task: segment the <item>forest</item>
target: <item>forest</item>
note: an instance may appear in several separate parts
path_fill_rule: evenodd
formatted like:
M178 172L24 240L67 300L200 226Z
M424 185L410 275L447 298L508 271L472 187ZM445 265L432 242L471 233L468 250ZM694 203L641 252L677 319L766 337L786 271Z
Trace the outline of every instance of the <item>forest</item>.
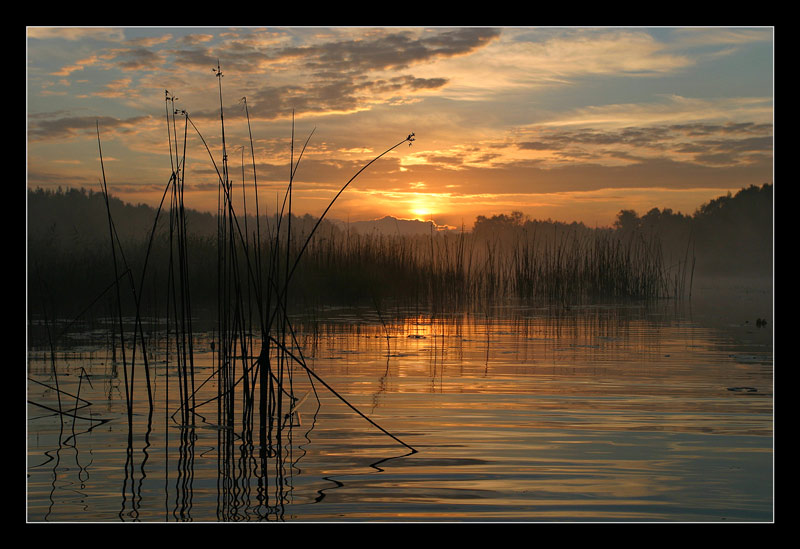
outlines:
M687 249L696 257L696 274L703 276L758 276L771 277L773 273L773 184L753 185L742 189L735 194L728 193L701 205L691 215L664 209L654 208L642 215L633 210L620 210L611 231L621 238L636 234L645 237L655 236L659 241L666 256L676 258L685 254ZM574 231L578 233L589 233L606 229L588 228L582 223L566 223L526 219L521 212L513 212L509 215L502 214L489 217L478 216L472 231L485 239L493 235L540 231Z

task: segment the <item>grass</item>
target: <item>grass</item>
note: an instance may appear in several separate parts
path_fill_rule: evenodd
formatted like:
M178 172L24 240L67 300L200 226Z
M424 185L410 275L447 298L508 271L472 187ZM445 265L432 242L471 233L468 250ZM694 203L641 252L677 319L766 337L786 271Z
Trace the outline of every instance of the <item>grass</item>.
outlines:
M292 225L292 195L295 175L311 134L295 159L293 124L289 179L280 213L262 235L259 213L252 238L247 223L247 202L242 200L243 212L236 212L235 189L231 181L225 132L221 71L218 66L222 158L216 160L205 138L186 111L174 109L174 98L166 91L171 173L156 218L160 215L168 197L169 221L167 239L156 239L157 218L147 241L138 288L128 276L135 310L133 353L128 361L123 323L122 284L114 285L124 368L130 442L132 438L134 359L138 333L142 356L146 358L145 339L141 332L142 300L150 255L159 255L153 244L161 243L160 255L168 260L161 295L165 297L164 315L168 341L165 363L165 422L176 422L181 428L181 471L190 468L192 435L197 417L207 424L215 406L217 431L221 496L226 499L240 440L249 449L247 458L258 464L251 470L257 481L259 503L265 509L278 510L285 500L283 471L291 453L292 417L301 400L294 393L294 376L304 372L316 396L319 384L380 431L414 453L415 449L373 421L306 365L291 318L295 288L303 255L312 254L314 237L326 215L341 194L364 170L400 145L414 139L411 134L370 161L346 182L308 233L298 233ZM216 302L217 324L214 342L216 368L208 379L197 379L194 365L193 288L191 281L196 262L186 222L184 161L190 125L203 144L219 178L217 237L199 254L216 252ZM107 205L114 277L119 280L119 269L131 271L115 233L111 212ZM169 382L171 373L177 375L178 406L170 415ZM216 385L216 396L199 402L197 393L209 383ZM149 415L153 414L149 369L145 361L149 401ZM126 464L126 484L129 477L133 488L134 470ZM253 185L258 209L257 173L253 170ZM247 113L251 158L255 157ZM244 192L244 147L242 151L242 196ZM104 197L108 195L101 154ZM183 136L176 130L182 117Z
M683 290L687 261L672 269L665 266L658 241L634 235L624 239L612 231L599 230L588 233L514 230L504 237L460 231L417 236L354 233L325 222L337 200L360 174L399 146L415 139L413 132L365 164L343 185L313 225L299 226L292 204L296 173L314 132L310 133L296 153L293 121L288 180L280 208L271 216L261 210L249 109L244 101L250 143L241 146L241 189L233 185L226 138L221 70L218 65L221 153L217 158L187 111L176 109L174 96L165 91L170 173L150 232L143 240L123 242L116 229L102 155L100 127L97 131L110 252L105 258L90 250L100 281L91 303L101 303L114 311L123 372L129 436L124 488L136 502L133 444L134 388L143 369L148 399L147 445L157 396L163 399L165 426L180 426L178 479L189 480L192 468L194 431L197 419L217 426L221 516L227 517L227 504L233 505L231 487L241 482L242 469L258 487L256 496L264 515L279 515L286 498L286 463L291 461L293 416L299 405L313 393L320 407L318 388L329 392L376 429L412 453L418 450L369 418L306 364L294 321L297 316L336 303L372 303L390 341L384 315L387 305L424 306L440 311L460 310L510 298L565 304L586 299L677 297ZM205 149L218 177L217 231L212 238L192 236L187 223L185 158L191 129ZM195 366L195 324L200 308L215 311L214 364L212 375L199 380ZM154 352L143 326L144 315L162 320L165 333L163 363L164 394L156 396L149 357ZM65 279L79 277L88 264L53 252L52 256L43 255L37 273L57 273ZM245 151L249 146L255 212L247 212ZM312 391L299 398L294 389L296 375L305 375ZM217 393L200 401L198 394L210 384ZM64 268L54 270L54 260L68 263ZM126 326L126 317L133 314L133 324ZM55 361L52 375L58 384ZM50 321L45 324L52 341Z
M134 273L142 273L142 265L147 264L147 276L135 275L141 288L143 315L162 316L170 265L179 257L172 241L179 237L183 256L191 255L172 276L182 272L194 312L220 310L219 282L236 278L239 289L228 287L228 297L240 290L244 314L262 323L267 299L278 299L288 279L292 311L310 313L329 305L371 305L378 299L381 303L451 309L482 307L487 300L549 301L555 304L597 300L682 298L691 290L693 253L685 243L678 258L666 256L657 237L644 231L625 234L609 229L577 230L551 223L530 230L519 226L511 235L480 234L464 231L436 232L426 235L371 233L363 234L318 219L305 219L285 211L270 215L243 214L224 204L217 236L200 235L161 226L159 234L125 242L127 261ZM90 245L75 253L65 253L47 240L31 242L31 255L44 260L40 269L52 289L63 300L62 307L76 314L99 295L116 277L106 254ZM127 314L135 314L136 302L124 295L122 305ZM115 292L104 292L106 304ZM269 304L274 315L275 301ZM179 209L172 215L181 218Z

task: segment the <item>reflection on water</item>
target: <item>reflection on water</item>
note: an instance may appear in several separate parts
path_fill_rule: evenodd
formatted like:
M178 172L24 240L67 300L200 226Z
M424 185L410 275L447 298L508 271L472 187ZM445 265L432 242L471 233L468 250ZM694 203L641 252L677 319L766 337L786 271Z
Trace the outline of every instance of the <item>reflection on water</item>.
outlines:
M292 375L293 393L301 397L284 416L283 438L271 448L261 448L252 432L251 411L235 398L218 399L213 333L199 334L194 345L196 379L208 380L196 394L197 412L181 422L177 374L162 353L152 356L154 405L151 413L142 383L136 390L132 426L128 426L122 372L109 347L84 341L56 353L56 375L47 350L31 350L28 377L28 517L30 521L640 521L771 521L773 517L773 326L756 327L754 312L739 310L720 320L714 307L697 310L698 298L690 306L625 304L567 308L500 307L477 314L379 314L373 310L330 310L312 322L297 322L297 336L307 363L318 376L378 425L415 449L414 453L376 428L302 371Z

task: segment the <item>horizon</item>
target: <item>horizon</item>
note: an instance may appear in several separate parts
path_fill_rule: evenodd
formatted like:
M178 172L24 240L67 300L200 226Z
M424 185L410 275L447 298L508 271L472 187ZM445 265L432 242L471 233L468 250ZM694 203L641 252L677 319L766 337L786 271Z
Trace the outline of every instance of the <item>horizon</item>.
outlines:
M218 28L89 28L27 27L27 188L68 186L96 189L101 174L95 123L99 124L109 193L127 203L157 206L171 170L164 110L165 89L179 98L175 108L187 109L217 159L221 154L218 86L221 80L230 176L237 190L252 183L247 122L241 98L246 97L253 133L261 209L272 215L287 186L294 110L294 160L310 132L314 132L293 183L292 210L318 217L343 184L376 155L414 131L417 140L394 150L362 173L338 200L328 217L356 222L390 217L434 222L438 226L473 226L475 218L521 211L526 218L611 227L619 210L669 209L689 215L701 204L752 185L773 184L773 28L651 28L448 27ZM216 212L218 183L207 153L190 127L186 180L186 206L199 211ZM214 76L218 58L225 78Z
M435 220L414 218L404 218L387 215L377 218L354 220L338 218L334 215L326 215L325 220L334 224L358 224L367 226L385 221L406 222L410 224L419 224L427 227L431 224L439 231L471 232L475 227L475 222L480 216L489 219L502 216L511 217L516 212L512 211L488 215L479 214L473 224L456 226L437 224ZM696 205L692 212L675 211L667 208L655 207L647 211L632 211L638 216L644 216L654 209L662 213L693 218L701 209L712 201L728 197L734 197L751 187L762 188L764 185L753 185L739 189L735 192L729 192L714 197L709 200ZM565 225L578 224L590 229L614 229L616 224L590 226L582 221L567 221L549 218L537 218L522 214L520 221L525 222L561 224ZM35 192L65 192L76 191L89 196L94 193L102 196L102 191L96 191L82 187L72 187L53 189L38 188L28 190ZM109 198L119 200L127 207L136 207L145 206L155 209L155 207L142 202L136 203L128 202L117 196L109 193ZM293 211L291 215L299 219L311 215L313 220L320 218L308 212L299 212ZM218 212L203 211L188 207L186 211L192 211L207 215L217 216ZM253 212L249 211L240 214L248 218L254 217ZM276 216L277 212L261 213L262 217ZM407 235L418 231L413 227L407 227ZM26 205L28 199L26 193Z

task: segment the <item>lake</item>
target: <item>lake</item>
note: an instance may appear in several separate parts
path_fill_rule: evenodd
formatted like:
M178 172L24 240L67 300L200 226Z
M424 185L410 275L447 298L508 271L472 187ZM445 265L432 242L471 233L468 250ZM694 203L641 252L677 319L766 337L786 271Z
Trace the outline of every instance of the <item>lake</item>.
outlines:
M297 405L285 417L280 443L264 461L244 429L246 412L235 399L225 400L235 421L221 426L213 330L196 329L193 345L195 377L197 412L187 425L180 421L177 372L165 358L166 343L154 335L150 360L154 404L150 413L142 371L137 370L130 426L127 414L121 353L108 345L110 330L96 325L61 340L55 354L56 379L47 347L29 346L27 380L27 517L29 522L212 522L216 521L357 522L771 522L774 517L773 289L732 284L722 289L714 282L697 283L691 301L603 303L553 307L510 304L448 314L419 310L325 309L312 320L297 319L297 338L308 367L336 393L297 367L287 371ZM76 408L74 415L53 412Z

